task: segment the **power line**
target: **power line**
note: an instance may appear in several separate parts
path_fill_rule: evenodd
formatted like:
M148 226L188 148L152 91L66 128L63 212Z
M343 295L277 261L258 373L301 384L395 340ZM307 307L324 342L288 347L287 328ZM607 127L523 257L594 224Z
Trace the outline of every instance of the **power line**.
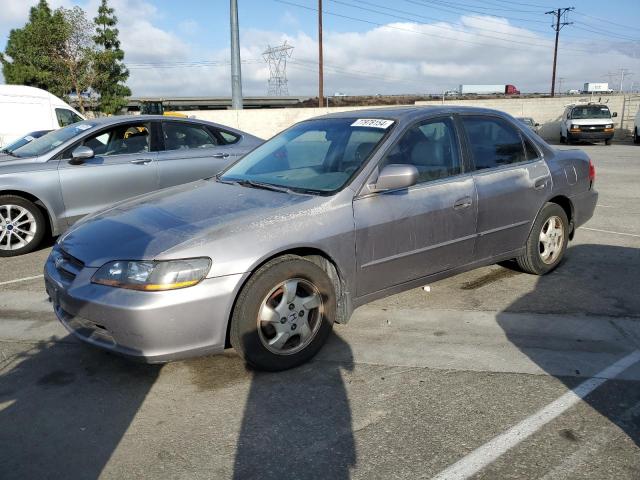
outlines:
M329 0L334 3L341 4L353 8L383 15L402 20L408 21L422 25L426 25L431 28L441 29L449 31L453 29L437 25L417 22L415 18L408 17L379 11L369 8L351 4L341 0ZM464 32L471 33L476 36L507 42L510 44L521 44L530 47L535 46L545 48L551 46L551 43L545 44L519 41L513 39L511 34L505 34L510 38L498 37L475 32ZM408 12L387 7L364 0L359 0L360 3L371 5L391 11L413 15L423 18L440 21L441 19L434 18ZM472 41L467 41L457 38L447 37L443 37L439 35L431 35L440 38L445 38L478 45L486 46L490 45ZM593 54L593 50L586 50L574 48L564 48L565 51L573 51L583 53ZM473 30L489 30L473 26ZM428 33L412 31L416 33L427 35ZM524 38L537 38L529 36ZM400 28L391 26L388 28Z
M551 27L555 29L555 42L553 63L553 67L551 87L551 97L555 97L555 84L556 72L557 58L559 35L560 30L565 26L572 24L572 22L560 21L564 15L566 17L567 12L574 10L574 7L567 7L563 8L559 8L556 10L545 12L545 14L550 14L554 15L554 23Z
M605 19L601 17L598 17L582 13L583 12L575 11L575 14L596 20L614 25L621 27L640 31L640 27L627 25L622 24Z
M438 21L445 21L439 18L427 16L403 10L388 7L376 3L360 0L358 3L369 5L391 11L413 16L424 19ZM415 19L381 12L351 4L345 2L340 0L329 0L335 3L342 4L347 6L385 15L396 18L415 22ZM476 35L488 38L513 42L511 34L504 34L509 36L509 38L497 37L490 35L485 35L476 33ZM490 29L474 26L473 27L474 30L478 30L489 31L500 34L499 32L495 32L495 29ZM450 31L450 28L438 25L430 24L429 27L442 29ZM524 38L528 38L539 39L535 35L524 35ZM532 45L529 43L519 42L528 45Z
M325 9L323 13L328 15L351 20L383 28L391 29L426 36L430 38L446 39L469 44L487 47L490 46L512 50L511 41L509 41L509 45L495 44L490 44L461 39L458 37L445 37L441 35L433 34L428 33L386 24L365 19L329 11ZM273 0L274 2L288 5L312 11L317 11L317 9L306 5L302 5L288 0ZM580 52L593 55L593 51L586 50L572 49L568 48L564 50ZM547 48L547 45L532 45ZM531 43L526 43L527 46L532 46Z

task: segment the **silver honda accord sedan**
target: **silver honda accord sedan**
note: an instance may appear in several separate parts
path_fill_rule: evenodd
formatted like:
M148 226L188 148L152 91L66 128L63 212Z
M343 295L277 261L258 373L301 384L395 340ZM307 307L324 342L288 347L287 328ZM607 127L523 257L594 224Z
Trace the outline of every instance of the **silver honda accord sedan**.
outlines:
M212 123L191 119L161 116L115 116L76 123L24 143L0 156L0 257L20 255L35 249L47 234L59 235L78 219L87 214L110 206L119 201L167 187L190 182L214 175L241 156L260 144L262 140L240 131Z
M580 150L557 151L508 114L490 110L460 107L410 107L340 113L303 121L274 137L213 178L168 189L116 205L81 221L60 238L45 265L46 288L60 322L83 342L153 363L219 352L232 345L248 364L263 370L284 370L311 359L325 342L334 322L347 323L354 308L370 301L487 264L513 259L526 272L542 275L558 266L577 227L592 217L597 197L594 187L595 171L589 157Z

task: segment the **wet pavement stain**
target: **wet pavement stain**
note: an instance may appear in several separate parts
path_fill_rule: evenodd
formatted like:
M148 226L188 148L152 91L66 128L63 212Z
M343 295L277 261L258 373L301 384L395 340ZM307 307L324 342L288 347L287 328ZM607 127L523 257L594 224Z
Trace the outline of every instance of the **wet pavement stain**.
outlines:
M491 272L476 279L465 283L461 285L460 289L465 290L475 290L497 281L513 277L521 274L521 272L504 268L502 269Z
M572 442L578 442L579 438L575 432L571 429L564 429L559 432L561 437L568 440Z
M249 382L253 376L253 373L235 353L226 353L224 354L202 357L186 360L178 363L187 367L189 371L192 383L201 391L208 391L222 389L236 384Z

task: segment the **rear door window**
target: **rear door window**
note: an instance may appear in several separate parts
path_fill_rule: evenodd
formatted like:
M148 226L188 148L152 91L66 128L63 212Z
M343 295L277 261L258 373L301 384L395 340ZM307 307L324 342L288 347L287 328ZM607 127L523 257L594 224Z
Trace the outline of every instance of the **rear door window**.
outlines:
M211 148L217 146L218 143L213 134L203 126L184 122L163 122L163 130L165 150L169 151L178 150L185 150Z
M477 170L493 168L518 163L527 160L521 136L518 130L507 122L499 118L493 117L469 116L462 116L461 118L466 131L475 164Z

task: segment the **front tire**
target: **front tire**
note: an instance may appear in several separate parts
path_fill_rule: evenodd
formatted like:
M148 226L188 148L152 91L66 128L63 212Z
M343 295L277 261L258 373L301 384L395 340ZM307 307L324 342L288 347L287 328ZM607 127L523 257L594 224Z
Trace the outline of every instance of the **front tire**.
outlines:
M331 331L336 314L336 290L330 278L322 268L308 259L294 255L284 255L268 262L257 270L250 278L238 296L231 320L230 335L231 344L245 361L257 370L280 371L295 367L311 359L325 343Z
M0 257L10 257L25 254L34 250L43 240L46 229L45 218L42 211L32 202L24 198L13 195L0 195Z
M640 136L638 132L638 127L634 128L633 139L634 144L640 144Z
M526 244L524 254L516 259L519 266L525 272L537 275L543 275L555 269L560 263L564 255L568 243L569 229L569 223L566 213L559 205L552 203L547 203L540 211L534 223Z
M605 139L604 143L606 146L610 146L612 144L612 140L610 139Z

